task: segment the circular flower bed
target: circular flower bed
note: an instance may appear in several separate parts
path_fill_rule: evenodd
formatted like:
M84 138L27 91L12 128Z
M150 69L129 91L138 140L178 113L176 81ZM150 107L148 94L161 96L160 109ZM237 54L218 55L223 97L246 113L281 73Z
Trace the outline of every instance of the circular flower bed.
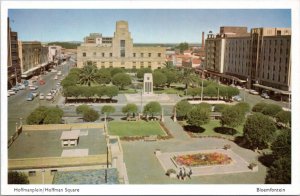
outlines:
M232 159L228 156L225 154L215 152L213 153L201 153L184 155L174 156L173 158L177 165L181 166L195 167L197 166L216 165L223 165L231 163Z

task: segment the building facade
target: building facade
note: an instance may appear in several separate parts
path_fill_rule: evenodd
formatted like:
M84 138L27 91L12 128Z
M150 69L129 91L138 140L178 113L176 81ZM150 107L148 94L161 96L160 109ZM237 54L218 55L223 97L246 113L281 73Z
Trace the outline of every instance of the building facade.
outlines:
M128 28L128 23L125 21L117 21L116 25L116 29L113 37L102 37L102 35L94 33L89 36L84 38L84 43L77 48L77 65L80 69L90 61L94 63L99 68L117 67L129 69L133 69L144 68L148 67L152 69L158 69L162 67L165 62L165 47L134 47L132 38Z
M212 33L208 34L206 41L206 66L205 68L209 76L215 76L233 83L237 82L250 88L255 88L271 90L275 91L277 88L282 93L288 93L290 90L291 71L290 62L290 48L291 32L290 28L252 28L250 34L246 32L244 27L231 27L230 28L220 27L220 34L214 35Z
M15 32L11 31L9 20L9 17L8 19L8 30L7 28L8 34L7 32L8 38L7 42L8 46L8 57L7 61L8 77L8 88L10 88L15 85L16 85L17 82L21 82L21 71L19 55L18 44L18 36L17 32Z
M41 56L42 46L40 42L34 41L27 41L25 42L19 41L19 53L21 61L22 78L26 78L30 76L34 75L38 72L39 72L41 61Z

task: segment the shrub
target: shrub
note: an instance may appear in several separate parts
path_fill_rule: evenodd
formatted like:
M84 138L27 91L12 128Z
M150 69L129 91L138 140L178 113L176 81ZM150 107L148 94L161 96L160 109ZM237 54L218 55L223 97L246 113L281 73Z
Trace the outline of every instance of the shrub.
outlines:
M176 171L173 169L168 169L166 173L167 176L170 176L172 174L176 174Z

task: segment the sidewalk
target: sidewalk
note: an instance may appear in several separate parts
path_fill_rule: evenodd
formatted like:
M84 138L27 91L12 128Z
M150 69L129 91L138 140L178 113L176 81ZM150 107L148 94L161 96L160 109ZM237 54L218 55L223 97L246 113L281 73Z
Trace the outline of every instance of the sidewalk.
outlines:
M188 135L178 123L173 121L169 116L167 117L165 117L165 121L164 123L167 128L168 128L172 135L173 135L174 139L179 140L185 141L186 143L186 141L191 139Z

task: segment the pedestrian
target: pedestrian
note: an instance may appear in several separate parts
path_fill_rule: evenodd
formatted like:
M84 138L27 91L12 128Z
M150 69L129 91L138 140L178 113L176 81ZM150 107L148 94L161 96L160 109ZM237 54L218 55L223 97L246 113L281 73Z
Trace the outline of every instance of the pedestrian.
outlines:
M187 176L185 168L183 168L184 172L183 170L182 180L185 180L186 176Z
M188 174L188 176L191 180L192 170L191 168L190 168Z
M178 178L181 179L183 174L182 172L182 168L181 167L179 173Z

